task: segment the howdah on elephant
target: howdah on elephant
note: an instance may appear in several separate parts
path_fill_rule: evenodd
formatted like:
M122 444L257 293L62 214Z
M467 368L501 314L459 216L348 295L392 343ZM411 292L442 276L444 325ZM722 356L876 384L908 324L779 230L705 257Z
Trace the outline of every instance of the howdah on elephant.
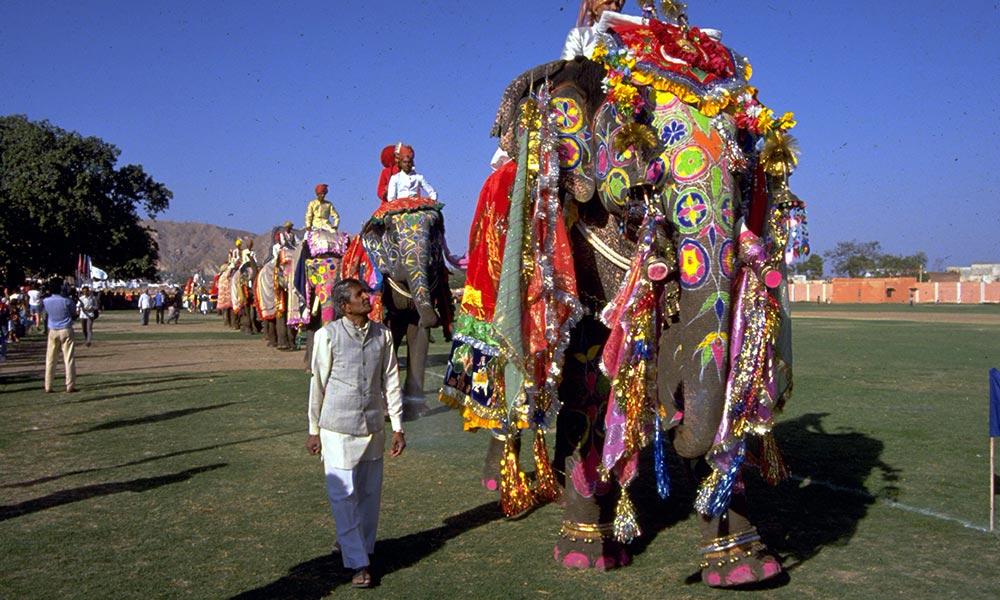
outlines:
M787 189L787 178L796 162L796 149L786 131L794 124L790 113L778 118L757 100L747 61L694 26L616 16L602 21L594 60L555 61L528 71L507 87L493 130L511 160L484 184L470 238L469 273L441 399L461 409L468 429L489 428L500 441L490 447L505 512L514 513L562 494L566 509L554 557L565 566L606 569L629 563L627 544L642 532L629 489L637 479L640 450L653 445L653 467L660 497L669 495L670 481L665 454L668 439L697 488L696 509L702 529L702 579L711 586L734 586L775 577L782 569L747 516L743 476L747 465L755 462L768 482L780 481L785 469L771 433L774 415L791 393L790 332L782 288L785 255L808 252L803 231L790 225L804 222L804 205ZM535 482L519 469L517 454L521 429L534 430ZM555 461L550 463L543 433L556 425Z

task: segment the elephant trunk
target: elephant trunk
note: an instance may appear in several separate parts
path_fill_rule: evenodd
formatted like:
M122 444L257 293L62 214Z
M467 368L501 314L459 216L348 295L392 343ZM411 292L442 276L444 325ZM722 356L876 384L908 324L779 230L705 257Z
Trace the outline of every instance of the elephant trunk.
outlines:
M435 285L440 284L437 280L443 270L440 257L441 251L432 247L441 236L436 237L432 233L441 215L437 211L422 211L418 213L398 215L394 218L398 237L399 255L415 308L419 316L419 326L426 328L437 327L440 323L440 317L435 309L431 291Z

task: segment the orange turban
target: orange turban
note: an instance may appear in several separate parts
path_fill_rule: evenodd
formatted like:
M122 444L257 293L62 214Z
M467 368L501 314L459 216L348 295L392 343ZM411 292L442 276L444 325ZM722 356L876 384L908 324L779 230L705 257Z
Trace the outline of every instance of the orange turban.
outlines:
M407 157L413 160L414 156L414 151L412 147L400 143L396 145L395 154L397 158L402 158Z

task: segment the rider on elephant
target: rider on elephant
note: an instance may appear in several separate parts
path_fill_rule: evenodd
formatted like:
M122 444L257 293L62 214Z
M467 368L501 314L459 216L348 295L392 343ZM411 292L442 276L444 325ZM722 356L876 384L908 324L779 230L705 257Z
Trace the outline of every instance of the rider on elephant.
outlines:
M339 227L340 218L338 213L332 204L326 198L329 187L325 182L317 185L315 189L316 197L308 205L305 217L305 225L306 229L324 229L335 233Z
M620 12L627 0L581 0L579 15L577 21L577 26L570 31L566 38L561 56L562 60L571 60L578 56L592 58L593 52L597 45L599 33L594 28L600 20L602 15L605 11Z
M377 196L383 203L387 198L389 180L394 175L400 171L396 159L396 148L402 146L401 141L395 146L391 145L384 147L380 154L380 161L383 167L378 180L377 189Z
M386 201L391 202L401 199L421 198L421 190L425 196L437 201L437 193L421 174L417 173L414 166L414 151L412 147L399 143L396 150L396 161L399 171L391 176L388 183Z

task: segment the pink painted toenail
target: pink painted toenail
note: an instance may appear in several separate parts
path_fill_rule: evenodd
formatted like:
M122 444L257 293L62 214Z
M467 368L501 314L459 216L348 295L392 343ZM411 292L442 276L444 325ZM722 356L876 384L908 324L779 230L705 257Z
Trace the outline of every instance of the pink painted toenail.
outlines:
M721 585L721 578L719 574L714 572L710 573L706 576L706 582L708 585L716 587Z
M590 562L586 555L578 552L569 552L562 561L564 566L572 568L586 569L590 567Z
M769 578L781 573L782 569L780 563L773 561L765 562L763 566L764 578Z
M740 565L732 570L726 577L726 581L727 585L737 585L757 581L750 566L746 565Z
M615 560L613 557L609 557L601 556L596 559L594 564L594 568L598 570L605 570L614 569L617 565Z
M494 491L497 489L497 480L493 479L484 479L481 484L489 490Z

